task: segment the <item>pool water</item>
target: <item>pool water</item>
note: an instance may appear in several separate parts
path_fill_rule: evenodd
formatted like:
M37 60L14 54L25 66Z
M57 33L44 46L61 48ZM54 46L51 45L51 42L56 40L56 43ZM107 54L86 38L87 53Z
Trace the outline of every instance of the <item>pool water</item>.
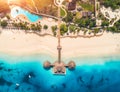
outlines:
M26 16L29 20L31 22L35 22L41 19L42 19L42 17L34 14L32 14L28 11L19 7L14 7L14 9L13 7L11 11L11 15L14 19L15 18L19 15L21 15L21 14Z
M84 61L81 61L81 59L82 58L76 58L77 62L77 66L76 66L75 70L72 71L67 69L67 73L65 76L55 75L52 74L52 70L46 70L43 68L43 64L45 60L51 60L49 61L55 60L54 58L46 55L42 55L26 56L17 56L1 55L0 58L0 92L120 92L120 58L118 57L110 57L102 58L102 61L104 61L104 64L96 64L92 63L91 65L89 64L79 64L79 61L80 62L84 62L86 60L86 58L82 59ZM91 59L89 57L89 63L91 63ZM101 57L97 57L100 58L101 60ZM99 59L94 59L97 60Z

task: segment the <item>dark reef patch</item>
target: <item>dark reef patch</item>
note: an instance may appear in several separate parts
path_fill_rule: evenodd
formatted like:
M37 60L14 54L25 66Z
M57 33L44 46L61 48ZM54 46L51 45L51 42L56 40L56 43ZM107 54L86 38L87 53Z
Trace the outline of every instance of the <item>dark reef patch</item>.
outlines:
M19 87L21 86L17 86L16 85L15 90L19 90Z
M62 87L65 88L66 88L66 84L64 83L62 83Z
M1 65L0 68L0 70L3 70L4 69Z
M6 80L2 77L0 77L0 85L2 86L6 84L6 85L11 86L13 83Z
M22 80L22 82L24 82L30 84L31 84L29 80L32 78L33 78L37 77L35 76L34 72L30 72L26 74L25 75Z
M40 64L37 64L34 62L21 63L13 65L9 64L5 65L5 63L0 63L0 86L0 92L114 92L120 92L120 61L119 63L111 62L110 61L102 65L95 65L77 66L75 70L73 71L67 71L65 76L56 76L52 74L51 70L47 70L47 71L43 69L42 65L38 62ZM18 86L14 84L19 83L20 85ZM41 66L38 66L39 65Z

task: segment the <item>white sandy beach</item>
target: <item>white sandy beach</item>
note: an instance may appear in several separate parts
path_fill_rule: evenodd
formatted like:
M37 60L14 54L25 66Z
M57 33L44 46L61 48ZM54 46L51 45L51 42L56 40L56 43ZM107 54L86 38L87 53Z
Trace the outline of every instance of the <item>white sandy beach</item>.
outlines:
M25 34L24 32L16 30L13 31L3 30L1 34L0 35L0 52L7 53L15 54L16 55L33 54L38 53L42 53L49 54L56 57L57 55L57 51L56 46L57 48L57 38L51 36L47 36L41 37L37 35L32 33L30 35L29 33ZM63 38L61 39L62 49L62 57L71 57L91 55L103 55L116 54L120 54L120 34L104 33L104 35L100 37L86 38L79 38L81 37L75 38Z

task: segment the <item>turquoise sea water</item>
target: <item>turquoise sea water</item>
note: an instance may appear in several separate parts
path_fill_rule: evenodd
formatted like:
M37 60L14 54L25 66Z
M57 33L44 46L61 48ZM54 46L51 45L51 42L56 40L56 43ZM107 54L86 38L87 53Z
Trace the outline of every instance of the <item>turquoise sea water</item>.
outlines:
M22 15L21 14L26 16L31 22L35 22L43 18L40 16L39 16L32 14L29 12L19 7L14 7L11 11L11 16L14 18L18 16L18 15Z
M120 92L120 58L119 56L115 56L95 57L84 57L70 58L75 61L77 65L75 69L76 70L70 71L72 70L67 70L67 72L65 76L54 75L52 74L52 70L45 70L43 67L43 65L44 61L49 60L52 62L56 60L56 59L48 55L40 55L40 54L25 56L18 56L1 54L0 57L0 92ZM71 59L64 59L66 63Z

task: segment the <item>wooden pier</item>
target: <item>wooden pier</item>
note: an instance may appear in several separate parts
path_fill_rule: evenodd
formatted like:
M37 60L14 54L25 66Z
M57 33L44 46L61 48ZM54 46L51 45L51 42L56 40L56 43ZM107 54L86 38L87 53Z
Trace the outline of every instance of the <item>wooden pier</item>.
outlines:
M74 61L70 61L67 65L63 62L61 60L61 52L62 48L61 43L61 37L60 26L61 22L60 11L60 5L58 5L58 31L57 32L58 44L57 48L58 52L58 60L54 62L56 63L50 64L49 60L48 62L47 60L44 64L44 68L48 68L53 67L53 74L60 75L65 75L66 73L66 67L68 67L70 69L74 69L75 68L75 64Z

